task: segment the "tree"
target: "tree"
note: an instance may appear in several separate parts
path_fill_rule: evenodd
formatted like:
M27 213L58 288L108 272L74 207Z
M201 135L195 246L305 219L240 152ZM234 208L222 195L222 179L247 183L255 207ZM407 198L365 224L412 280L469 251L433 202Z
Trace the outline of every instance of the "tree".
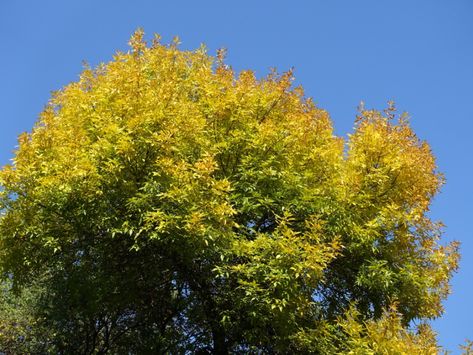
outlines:
M0 320L0 342L8 326L9 342L34 338L30 346L41 346L51 353L249 353L431 353L439 350L434 334L425 321L442 315L441 301L449 294L449 279L457 267L457 244L440 245L441 224L432 222L427 214L431 200L444 182L428 145L415 136L405 115L397 116L392 104L383 112L362 109L348 141L334 135L329 115L304 96L302 88L292 86L292 73L272 73L259 81L250 70L237 75L224 62L223 50L213 59L203 47L193 51L180 51L176 42L163 46L157 36L148 48L139 29L132 37L130 53L117 53L112 61L95 69L85 68L79 80L54 94L31 133L21 135L13 162L1 171L0 265L5 276L4 304L19 299L25 325L11 327L7 317Z

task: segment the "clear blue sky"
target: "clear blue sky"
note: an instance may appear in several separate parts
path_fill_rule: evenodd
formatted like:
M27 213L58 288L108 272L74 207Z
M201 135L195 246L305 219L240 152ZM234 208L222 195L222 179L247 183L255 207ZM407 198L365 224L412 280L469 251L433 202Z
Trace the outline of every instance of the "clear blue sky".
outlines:
M383 109L387 100L394 99L399 109L409 111L415 131L431 144L441 169L447 177L447 184L434 202L431 215L447 224L445 240L461 240L462 259L460 272L453 279L453 293L445 303L446 312L443 318L434 322L441 343L458 354L457 345L473 335L473 282L473 234L472 230L473 171L472 146L473 124L473 0L393 0L245 1L143 1L99 0L40 1L0 0L0 34L1 38L0 71L0 164L8 163L19 133L30 130L52 91L78 78L84 59L93 65L110 60L116 49L126 50L129 36L138 27L143 27L149 39L154 32L160 33L167 42L175 35L180 35L183 49L197 48L201 42L206 43L212 53L219 47L228 47L228 63L238 70L246 68L254 69L259 77L264 75L271 66L283 71L295 66L297 80L319 105L330 112L338 134L344 135L352 129L357 104L363 99L368 107Z

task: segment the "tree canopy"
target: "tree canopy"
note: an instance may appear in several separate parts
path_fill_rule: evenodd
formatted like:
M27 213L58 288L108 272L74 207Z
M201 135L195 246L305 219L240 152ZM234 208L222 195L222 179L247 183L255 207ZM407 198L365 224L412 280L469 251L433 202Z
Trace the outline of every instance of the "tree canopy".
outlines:
M158 35L148 47L140 29L131 37L129 53L116 53L112 62L84 70L79 79L54 94L31 133L21 134L12 164L1 169L0 266L4 277L0 310L0 347L6 353L130 353L195 353L432 354L441 350L427 321L442 315L442 300L449 294L449 280L458 263L457 243L441 244L442 225L428 218L429 204L444 182L429 146L414 134L405 115L397 115L391 103L385 111L360 109L352 134L346 139L335 136L329 114L304 95L302 88L294 86L292 72L281 74L274 72L259 80L251 70L236 74L224 61L224 50L212 58L203 47L190 52L179 49L177 40L169 45L161 44Z

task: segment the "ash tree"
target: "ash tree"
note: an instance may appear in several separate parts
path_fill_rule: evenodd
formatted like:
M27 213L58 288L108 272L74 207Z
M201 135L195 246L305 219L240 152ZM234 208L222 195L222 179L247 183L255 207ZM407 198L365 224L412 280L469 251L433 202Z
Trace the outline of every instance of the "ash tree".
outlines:
M442 315L442 301L449 292L449 279L458 266L457 244L441 244L441 224L430 220L427 213L432 199L444 182L428 145L415 136L405 115L397 115L392 105L383 111L361 109L352 134L346 139L335 136L329 115L304 96L302 88L292 86L292 73L272 73L259 81L251 70L236 74L225 64L223 50L214 59L203 47L193 51L180 51L176 41L168 45L161 44L158 35L148 47L140 29L131 37L129 53L117 53L110 63L83 70L79 80L54 93L31 132L21 135L12 164L1 169L0 265L3 276L0 311L0 347L5 354L25 353L86 354L200 353L431 354L441 350L427 321Z

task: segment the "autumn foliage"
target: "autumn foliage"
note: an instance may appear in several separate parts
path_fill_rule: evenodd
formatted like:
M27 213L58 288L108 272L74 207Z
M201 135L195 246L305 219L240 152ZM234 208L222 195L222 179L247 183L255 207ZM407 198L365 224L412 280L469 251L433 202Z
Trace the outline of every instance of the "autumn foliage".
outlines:
M441 224L431 221L427 213L432 199L443 183L429 146L414 135L404 114L398 117L392 104L383 112L361 109L352 134L346 139L335 136L329 115L304 96L302 88L292 86L292 73L272 73L259 81L251 70L236 74L225 64L222 50L214 59L203 47L193 51L181 51L176 42L164 46L157 37L148 47L140 30L130 39L131 52L116 54L112 62L82 72L80 79L54 94L31 133L22 134L12 163L1 170L0 264L5 278L0 309L0 346L8 353L197 353L432 354L441 351L426 321L442 315L442 301L449 293L449 280L458 263L457 244L441 245Z

